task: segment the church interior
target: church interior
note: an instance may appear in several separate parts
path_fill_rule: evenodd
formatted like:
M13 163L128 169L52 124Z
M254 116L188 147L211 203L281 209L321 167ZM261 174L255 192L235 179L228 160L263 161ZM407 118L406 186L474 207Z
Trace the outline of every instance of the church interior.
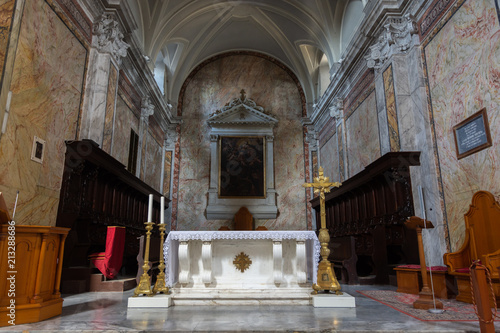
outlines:
M500 301L500 121L500 0L0 0L0 254L0 313L0 329L27 331L199 331L478 332L499 322L477 320L488 317ZM421 317L390 304L390 297L426 310L444 308L444 313ZM350 298L345 308L327 303L342 292ZM386 292L388 302L372 296ZM453 318L455 306L464 312Z

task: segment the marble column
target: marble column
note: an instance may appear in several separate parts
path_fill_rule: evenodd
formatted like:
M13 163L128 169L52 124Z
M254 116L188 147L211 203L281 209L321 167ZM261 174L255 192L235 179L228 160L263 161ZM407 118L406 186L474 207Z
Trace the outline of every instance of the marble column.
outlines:
M119 27L119 24L113 15L107 13L102 15L94 26L92 45L89 55L89 62L83 106L82 121L80 135L80 139L90 139L96 142L102 147L104 137L108 91L109 86L116 87L118 83L118 75L113 76L113 82L110 82L110 72L117 72L122 58L126 56L129 45L123 41L123 35Z

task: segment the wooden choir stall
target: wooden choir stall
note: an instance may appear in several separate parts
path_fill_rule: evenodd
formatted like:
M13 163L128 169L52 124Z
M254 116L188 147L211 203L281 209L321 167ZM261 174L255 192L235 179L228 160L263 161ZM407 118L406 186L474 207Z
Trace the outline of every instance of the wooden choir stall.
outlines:
M148 194L154 194L153 221L159 221L160 211L159 201L161 194L127 170L125 166L104 151L92 140L67 141L66 159L56 226L72 228L67 237L62 280L62 290L66 293L74 293L88 291L90 280L89 255L98 252L104 252L108 226L126 227L125 244L123 259L123 268L127 276L136 276L138 267L137 260L140 243L140 237L145 234L145 223L147 219L148 201ZM156 228L151 238L159 238ZM151 253L155 254L160 250L152 249Z
M395 266L405 263L418 263L418 248L415 230L409 230L404 225L407 218L414 214L410 174L410 167L419 165L420 152L390 152L370 164L363 170L343 183L341 187L333 189L326 196L325 206L326 212L326 225L331 237L330 246L331 253L329 259L334 265L338 279L344 283L355 284L387 284ZM311 202L313 207L316 211L317 221L320 221L319 212L320 201L316 196Z
M498 304L500 301L500 276L497 268L500 264L500 205L492 194L486 191L479 191L474 194L468 212L464 215L465 225L465 237L464 242L460 248L455 252L444 254L444 263L447 265L449 274L455 277L457 283L458 293L456 299L463 302L472 303L472 299L470 279L470 267L474 261L479 260L479 264L483 265L487 268L491 275L492 283L491 289L495 295ZM494 306L492 300L490 305Z

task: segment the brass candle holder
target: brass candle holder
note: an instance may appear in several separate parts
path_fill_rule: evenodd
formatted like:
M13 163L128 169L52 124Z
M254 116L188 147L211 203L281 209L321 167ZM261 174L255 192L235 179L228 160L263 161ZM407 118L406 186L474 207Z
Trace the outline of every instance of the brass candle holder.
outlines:
M319 166L319 176L314 178L314 183L306 183L302 185L305 187L310 187L314 188L314 193L319 194L320 200L320 205L321 227L319 234L319 240L321 245L321 249L320 253L322 258L318 266L317 279L317 283L312 286L314 290L311 294L317 294L319 290L334 291L338 295L342 294L340 285L332 269L331 264L328 259L330 253L329 244L330 238L327 228L326 230L325 193L328 193L332 187L339 187L342 183L334 182L329 182L329 177L324 177L323 168Z
M161 223L159 226L161 240L160 243L160 259L159 270L160 272L157 277L156 282L153 288L153 292L154 294L159 293L169 294L169 289L165 284L165 275L164 271L165 269L164 258L164 254L163 250L165 230L166 228L165 224Z
M150 277L148 273L149 269L149 255L150 241L151 231L153 228L154 222L145 222L147 232L146 233L146 240L144 260L143 270L143 274L141 275L140 280L138 285L134 291L134 297L143 294L149 296L155 295L151 289Z

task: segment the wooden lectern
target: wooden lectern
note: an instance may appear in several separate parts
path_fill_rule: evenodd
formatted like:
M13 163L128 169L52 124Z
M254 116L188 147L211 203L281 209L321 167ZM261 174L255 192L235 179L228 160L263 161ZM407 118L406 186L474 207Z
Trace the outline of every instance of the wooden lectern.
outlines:
M423 287L419 294L419 298L413 303L413 307L417 309L426 309L436 308L443 309L443 305L441 301L437 300L434 301L432 292L429 286L427 275L427 270L423 245L422 236L422 228L431 229L429 228L434 228L433 224L429 221L420 218L415 216L411 216L405 223L406 226L411 229L416 229L418 240L419 255L420 261L422 281Z

